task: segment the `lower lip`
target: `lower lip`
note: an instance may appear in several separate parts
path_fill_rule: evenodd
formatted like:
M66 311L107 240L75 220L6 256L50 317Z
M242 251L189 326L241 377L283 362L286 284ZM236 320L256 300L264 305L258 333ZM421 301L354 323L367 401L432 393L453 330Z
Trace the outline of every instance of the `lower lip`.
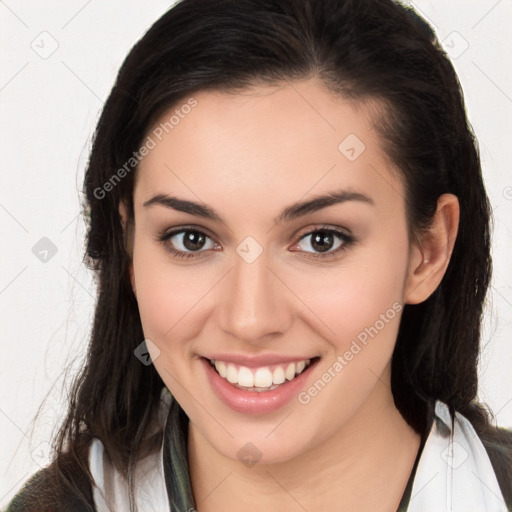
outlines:
M304 386L312 368L315 367L319 359L315 359L301 374L290 381L286 380L285 382L275 389L261 392L253 391L246 391L235 387L226 380L220 376L207 359L201 357L201 361L205 368L210 383L216 393L223 402L234 410L242 413L259 415L276 411L298 395Z

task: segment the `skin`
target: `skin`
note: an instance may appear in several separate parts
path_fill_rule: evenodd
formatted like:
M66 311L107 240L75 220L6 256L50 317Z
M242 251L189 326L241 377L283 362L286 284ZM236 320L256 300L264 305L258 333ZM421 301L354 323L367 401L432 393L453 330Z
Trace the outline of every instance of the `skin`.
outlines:
M144 158L139 167L134 192L135 225L131 248L133 261L130 272L145 335L161 350L154 366L190 419L188 453L192 486L198 511L295 511L396 510L419 448L420 435L408 426L394 405L390 384L390 364L401 316L400 312L305 406L295 399L274 413L250 416L229 409L212 390L198 356L214 352L271 353L321 358L304 389L319 379L365 328L373 325L394 303L421 303L435 290L445 273L456 237L459 214L457 199L451 195L441 195L432 228L413 244L408 235L403 186L372 125L376 105L350 103L331 94L316 78L270 87L264 84L239 93L201 92L193 96L199 104ZM374 204L354 201L333 205L290 222L275 223L274 219L289 205L340 188L368 195ZM187 260L176 259L156 238L161 231L192 225L209 236L197 257ZM328 259L316 259L311 237L300 237L325 225L350 231L357 241ZM160 206L143 207L143 203L157 194L170 194L209 205L222 216L224 224ZM349 161L337 147L350 134L355 134L367 147L355 161ZM263 247L263 253L250 264L238 255L235 248L249 235ZM257 446L262 458L253 466L245 466L236 454L248 441ZM185 251L181 235L173 237L174 248ZM328 251L334 253L341 243L337 237ZM126 221L123 204L119 212Z

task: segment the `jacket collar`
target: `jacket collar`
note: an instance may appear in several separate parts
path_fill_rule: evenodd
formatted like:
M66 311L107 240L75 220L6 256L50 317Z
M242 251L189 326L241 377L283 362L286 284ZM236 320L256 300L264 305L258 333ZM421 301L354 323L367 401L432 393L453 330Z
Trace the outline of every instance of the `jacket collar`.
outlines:
M437 400L434 407L434 418L417 466L407 512L445 511L456 512L508 512L505 501L485 448L469 421L457 412L452 419L447 405ZM159 415L161 444L159 450L140 461L135 473L137 508L149 512L188 512L196 510L190 480L187 454L188 436L188 416L165 387L161 397L161 409ZM129 510L129 490L126 480L112 465L100 441L96 439L92 442L89 454L89 465L96 484L92 491L97 512L108 512L116 510Z
M417 468L407 512L424 512L429 510L459 512L470 510L477 512L507 512L508 510L486 450L471 424L464 416L456 411L453 419L447 405L440 401L435 402L434 420Z

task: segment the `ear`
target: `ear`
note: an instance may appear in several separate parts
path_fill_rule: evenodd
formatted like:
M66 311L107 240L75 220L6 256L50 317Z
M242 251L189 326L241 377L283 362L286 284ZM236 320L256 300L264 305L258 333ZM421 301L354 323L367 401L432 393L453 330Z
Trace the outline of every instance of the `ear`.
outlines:
M123 201L120 201L119 206L119 213L123 229L125 244L131 258L131 260L128 267L130 280L135 298L136 296L136 290L134 274L133 263L133 237L131 231L133 230L128 227L127 229L128 215L126 206Z
M438 199L436 212L432 223L428 230L420 235L420 239L412 244L411 250L407 280L405 288L405 304L417 304L423 302L436 290L444 275L450 261L458 230L460 212L458 198L452 194L444 194Z

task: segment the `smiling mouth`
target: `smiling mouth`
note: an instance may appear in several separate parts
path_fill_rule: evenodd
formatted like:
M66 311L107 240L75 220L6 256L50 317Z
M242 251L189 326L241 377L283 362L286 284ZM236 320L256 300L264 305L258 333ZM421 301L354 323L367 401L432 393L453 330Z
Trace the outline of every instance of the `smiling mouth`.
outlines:
M270 391L277 388L286 383L293 380L304 372L313 364L321 358L318 356L310 359L282 364L276 364L254 368L238 365L232 363L205 358L218 375L237 388L246 391L259 392Z

